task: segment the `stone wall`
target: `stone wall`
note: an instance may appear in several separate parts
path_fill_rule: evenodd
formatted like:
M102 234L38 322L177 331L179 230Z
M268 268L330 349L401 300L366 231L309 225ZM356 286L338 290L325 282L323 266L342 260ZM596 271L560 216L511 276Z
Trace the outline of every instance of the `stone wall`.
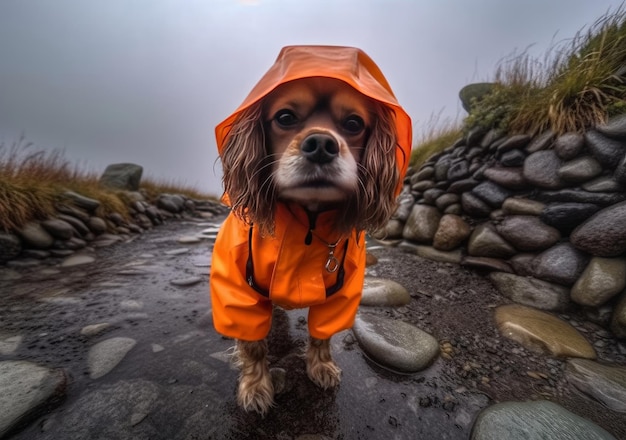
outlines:
M148 202L140 191L125 191L126 198L131 200L129 207L129 218L119 213L111 213L103 217L96 214L101 202L70 191L63 194L62 201L56 205L56 214L47 219L30 222L18 230L0 232L0 265L33 265L46 258L66 258L77 252L87 248L95 248L109 245L124 240L132 234L137 234L158 225L171 218L196 217L208 219L226 212L227 207L217 202L202 200L192 200L182 195L174 194L162 194L152 203Z
M583 133L568 133L558 136L549 131L535 137L524 135L504 135L495 130L487 131L475 130L429 160L418 169L409 169L396 214L377 238L403 239L400 245L427 258L456 263L489 271L489 276L501 293L515 302L545 310L562 311L572 308L582 308L589 318L611 330L618 337L626 339L626 114Z

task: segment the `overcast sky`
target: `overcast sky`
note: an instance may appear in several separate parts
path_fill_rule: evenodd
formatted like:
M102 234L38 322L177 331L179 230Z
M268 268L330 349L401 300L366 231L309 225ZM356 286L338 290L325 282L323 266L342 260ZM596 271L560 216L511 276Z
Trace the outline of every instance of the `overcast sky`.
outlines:
M64 149L68 159L100 173L109 163L132 162L142 165L150 176L184 182L216 195L221 194L221 168L215 162L214 127L240 104L244 97L273 62L282 46L296 44L324 44L357 46L367 52L381 68L399 100L414 120L414 139L434 113L453 119L466 116L458 100L458 91L468 83L492 79L498 61L516 51L527 50L540 58L553 43L570 38L610 9L615 10L623 0L177 0L0 0L0 141L10 145L23 131L35 147Z

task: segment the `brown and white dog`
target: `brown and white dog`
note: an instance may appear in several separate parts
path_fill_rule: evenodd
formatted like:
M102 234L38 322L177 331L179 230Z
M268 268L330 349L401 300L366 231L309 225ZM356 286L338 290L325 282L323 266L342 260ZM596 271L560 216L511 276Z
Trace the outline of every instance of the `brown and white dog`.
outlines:
M309 330L311 334L305 357L308 377L324 390L339 385L341 371L330 356L330 335L352 325L362 290L365 260L363 231L377 229L385 225L395 206L395 199L407 164L398 162L398 157L408 158L410 151L410 121L388 89L392 105L381 100L365 86L357 87L340 75L327 74L321 66L319 76L307 75L280 82L236 115L229 124L220 149L225 193L232 210L216 241L213 254L211 288L214 322L218 332L237 339L236 354L241 372L237 395L239 406L265 415L273 403L274 392L268 364L266 336L270 328L272 303L286 308L309 307ZM338 50L359 51L351 48L318 47L321 52ZM389 88L381 73L376 69L378 82Z

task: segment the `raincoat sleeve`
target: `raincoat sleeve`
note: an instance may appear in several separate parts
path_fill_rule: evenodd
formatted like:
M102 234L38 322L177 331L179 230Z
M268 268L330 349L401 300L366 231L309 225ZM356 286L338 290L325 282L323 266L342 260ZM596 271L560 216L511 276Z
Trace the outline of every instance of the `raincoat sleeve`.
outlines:
M247 257L247 227L231 213L225 221L218 235L213 249L210 285L213 319L215 328L222 335L233 338L250 341L260 340L266 337L271 327L272 306L269 300L261 296L248 285L245 276L245 265Z

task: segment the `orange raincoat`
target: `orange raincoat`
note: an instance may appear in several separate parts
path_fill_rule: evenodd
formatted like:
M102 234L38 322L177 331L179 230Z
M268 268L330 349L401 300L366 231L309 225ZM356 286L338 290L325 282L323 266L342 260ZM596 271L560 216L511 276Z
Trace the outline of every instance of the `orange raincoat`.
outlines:
M365 249L364 234L353 230L351 237L340 240L332 253L340 269L332 273L325 269L330 253L329 243L339 237L332 229L332 212L319 213L313 235L309 236L310 220L304 209L296 205L279 203L275 215L275 231L273 237L262 236L259 232L232 214L227 217L217 237L213 251L210 284L214 324L217 331L226 336L251 341L266 338L271 326L272 302L287 309L309 307L309 333L315 338L326 339L338 332L352 326L361 296L365 267ZM394 114L397 142L395 157L400 177L396 193L400 191L410 156L412 131L410 118L398 103L388 83L375 63L363 52L357 48L329 46L289 46L282 49L275 63L261 79L236 111L216 127L217 148L221 154L232 126L241 112L263 98L278 86L289 81L310 77L327 77L344 81L361 93L389 107Z

